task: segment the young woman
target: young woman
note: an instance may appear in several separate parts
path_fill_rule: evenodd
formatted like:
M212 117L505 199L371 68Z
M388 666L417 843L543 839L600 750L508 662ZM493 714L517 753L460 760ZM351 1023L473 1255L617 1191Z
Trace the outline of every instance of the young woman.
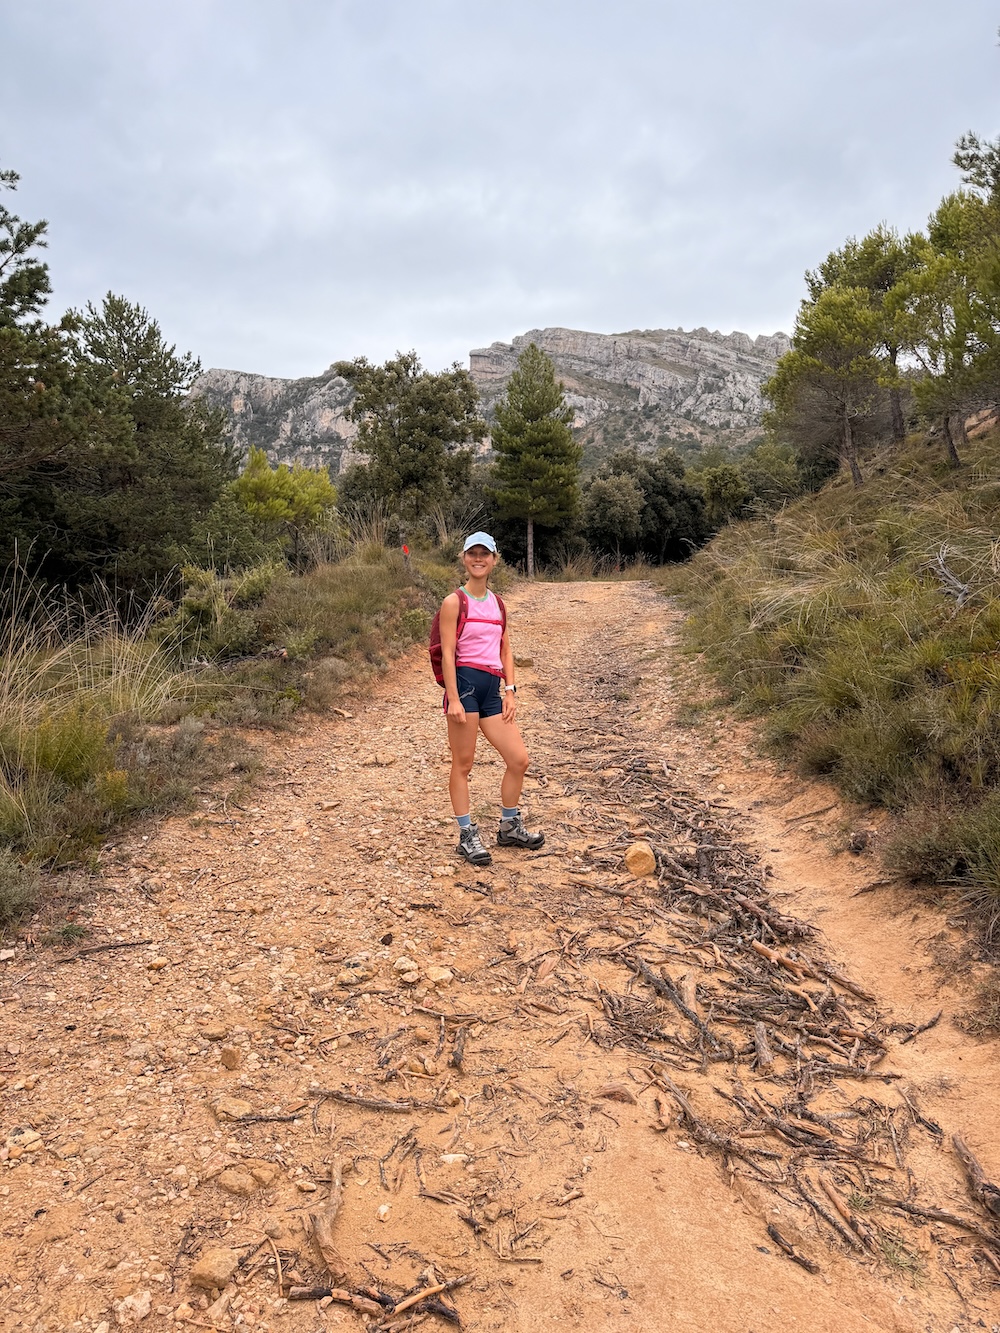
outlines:
M497 838L498 845L536 850L544 844L544 833L527 831L518 807L524 776L531 762L515 721L517 703L513 653L499 602L486 583L498 560L496 542L487 532L476 532L466 539L461 560L468 576L463 589L468 599L468 616L459 635L460 598L457 592L446 597L440 611L440 629L448 737L452 755L449 790L460 834L457 852L474 866L490 865L492 858L470 816L469 778L474 761L478 730L482 732L507 765L501 784L501 814Z

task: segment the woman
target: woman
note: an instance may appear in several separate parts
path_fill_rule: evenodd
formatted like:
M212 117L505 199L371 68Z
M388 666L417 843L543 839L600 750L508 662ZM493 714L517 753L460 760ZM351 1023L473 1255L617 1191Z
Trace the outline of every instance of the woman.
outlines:
M530 760L515 721L517 703L513 658L503 605L486 585L498 559L496 543L488 533L476 532L466 539L461 560L468 576L462 591L468 599L464 607L459 592L451 593L443 602L439 617L448 737L452 755L449 790L460 834L457 852L474 866L490 865L493 858L480 839L478 826L471 821L469 783L479 729L507 765L501 784L501 814L497 838L498 845L536 850L544 844L544 833L527 831L518 807L523 780Z

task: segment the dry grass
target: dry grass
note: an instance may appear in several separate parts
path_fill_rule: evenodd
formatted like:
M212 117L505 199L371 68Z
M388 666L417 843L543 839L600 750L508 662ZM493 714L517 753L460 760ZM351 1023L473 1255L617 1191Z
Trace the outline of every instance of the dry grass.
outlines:
M664 590L679 595L689 608L688 642L702 653L734 701L765 717L768 738L807 772L828 775L853 799L885 805L901 813L900 835L887 854L912 876L958 883L974 902L987 937L1000 929L1000 577L1000 486L976 483L974 466L950 473L924 445L915 444L894 459L882 460L860 492L839 480L764 521L736 524L726 529L686 567L656 576ZM994 436L974 443L970 465L989 461L999 441Z

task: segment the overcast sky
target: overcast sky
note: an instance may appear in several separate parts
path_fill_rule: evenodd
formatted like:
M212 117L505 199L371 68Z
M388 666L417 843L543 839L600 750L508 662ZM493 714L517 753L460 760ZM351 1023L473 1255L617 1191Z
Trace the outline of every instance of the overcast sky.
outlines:
M881 221L913 229L960 179L950 162L955 138L970 127L993 138L1000 131L998 6L979 0L493 0L0 0L0 163L23 177L12 206L23 218L48 218L54 315L112 290L147 306L171 340L211 365L278 375L317 374L335 359L362 354L380 360L413 346L432 369L466 357L470 348L551 324L608 332L649 327L790 330L808 266Z

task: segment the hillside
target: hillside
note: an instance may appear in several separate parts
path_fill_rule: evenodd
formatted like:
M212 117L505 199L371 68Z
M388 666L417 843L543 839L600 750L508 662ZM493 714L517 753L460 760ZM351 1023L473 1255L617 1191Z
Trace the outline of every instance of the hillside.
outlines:
M328 466L335 474L350 462L350 445L358 429L346 416L353 394L352 388L330 368L318 376L290 379L223 369L209 369L196 380L190 394L225 412L233 442L245 453L251 446L264 449L272 463L300 463L311 467Z
M533 342L552 358L575 413L574 425L592 454L628 443L651 450L663 443L690 450L707 443L744 444L758 436L762 411L761 384L773 374L777 360L789 348L789 339L782 333L752 339L741 331L725 335L702 328L646 330L607 335L561 328L534 329L507 344L499 342L470 352L470 369L488 411L501 393L522 349Z
M686 452L711 442L740 446L758 435L762 406L760 388L790 343L783 333L755 338L739 332L725 335L702 328L689 332L679 329L637 331L609 335L557 328L530 331L508 343L497 342L470 352L470 369L488 416L524 346L534 341L553 359L575 413L575 425L591 462L608 450L630 443L646 451L668 443ZM318 376L289 379L211 368L196 381L191 393L227 413L233 440L243 451L252 446L263 448L273 462L301 462L310 466L327 465L336 473L353 460L351 444L357 429L347 418L351 387L330 368Z
M969 442L960 468L948 468L940 438L911 439L905 448L865 461L866 481L857 489L844 474L765 520L731 524L673 580L693 613L689 636L743 708L765 715L769 740L805 773L829 777L850 799L888 808L897 817L882 838L889 864L912 878L962 886L961 909L984 928L987 941L1000 939L1000 595L997 584L1000 495L996 458L1000 436L994 431Z

